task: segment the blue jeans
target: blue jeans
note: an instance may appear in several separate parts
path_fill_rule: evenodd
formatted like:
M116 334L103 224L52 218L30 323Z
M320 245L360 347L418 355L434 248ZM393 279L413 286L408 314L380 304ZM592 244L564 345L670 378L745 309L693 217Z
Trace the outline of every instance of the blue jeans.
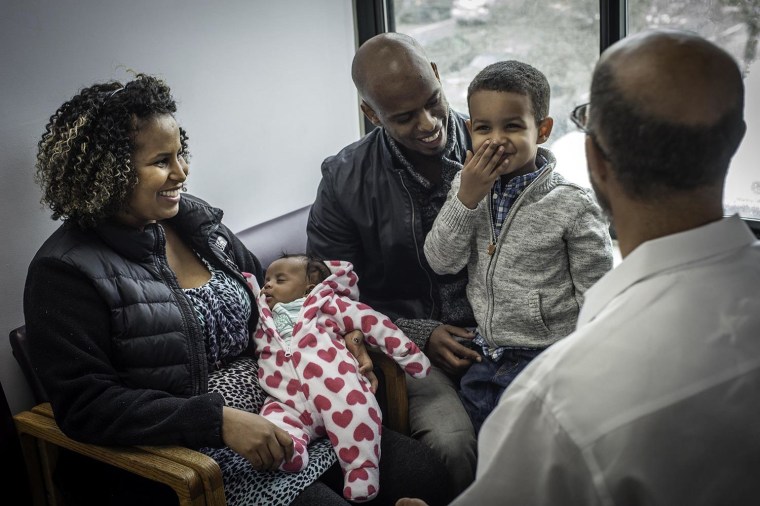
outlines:
M485 419L496 406L502 394L506 388L515 378L543 349L520 349L514 348L505 350L499 360L495 361L486 356L479 350L483 361L473 363L461 379L459 394L477 435Z

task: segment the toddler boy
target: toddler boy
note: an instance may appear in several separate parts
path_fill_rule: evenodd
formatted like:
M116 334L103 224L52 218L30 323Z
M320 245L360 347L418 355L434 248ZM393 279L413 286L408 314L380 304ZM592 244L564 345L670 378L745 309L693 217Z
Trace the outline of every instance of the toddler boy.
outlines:
M450 192L425 241L424 251L431 268L439 274L456 273L467 265L469 280L466 292L477 322L477 333L472 343L483 358L471 366L461 379L460 396L477 432L505 389L518 373L540 352L574 330L585 291L612 267L612 247L607 222L591 191L569 182L553 170L557 161L549 150L538 146L548 139L554 124L549 112L550 88L546 77L534 67L518 61L502 61L487 66L474 79L468 89L469 119L467 123L475 153L468 151L463 168L453 181Z

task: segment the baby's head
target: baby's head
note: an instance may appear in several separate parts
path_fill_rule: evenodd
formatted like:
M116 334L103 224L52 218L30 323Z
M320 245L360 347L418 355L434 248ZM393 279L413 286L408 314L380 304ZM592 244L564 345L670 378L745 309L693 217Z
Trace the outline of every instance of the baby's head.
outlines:
M553 120L549 115L550 86L544 74L529 64L513 60L492 63L478 73L469 86L468 91L468 102L470 118L467 123L471 135L474 153L487 140L504 147L504 158L510 158L508 174L515 176L524 174L534 171L537 145L547 141L553 126Z
M305 296L319 283L330 275L330 271L323 261L304 254L285 254L271 263L267 269L265 276L265 283L262 290L266 295L266 302L270 309L278 302L287 303Z

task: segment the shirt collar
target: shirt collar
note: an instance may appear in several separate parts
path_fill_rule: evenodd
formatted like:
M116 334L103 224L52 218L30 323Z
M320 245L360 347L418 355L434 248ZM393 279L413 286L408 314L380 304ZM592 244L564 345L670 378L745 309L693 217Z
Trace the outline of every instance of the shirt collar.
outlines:
M278 302L272 307L273 312L278 313L281 311L285 311L286 313L290 313L299 311L303 305L307 297L302 297L289 302Z
M578 317L578 328L593 320L613 299L637 283L674 268L707 259L753 243L757 239L737 214L697 228L644 242L632 252L614 269L606 274L586 292L585 301Z
M504 193L510 190L523 190L534 180L539 176L544 169L548 166L549 162L546 157L539 153L536 157L536 164L538 168L533 172L512 178L506 185L502 185L502 181L501 178L497 179L493 188L494 192L498 194Z

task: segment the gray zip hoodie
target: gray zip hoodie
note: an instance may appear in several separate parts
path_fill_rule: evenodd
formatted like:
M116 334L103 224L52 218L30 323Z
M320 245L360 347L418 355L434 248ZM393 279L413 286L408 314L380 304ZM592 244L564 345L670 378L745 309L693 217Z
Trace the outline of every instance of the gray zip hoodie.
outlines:
M509 346L532 348L545 348L574 330L585 291L613 267L612 245L607 222L591 191L569 182L553 170L557 160L549 150L539 147L539 153L548 160L546 168L520 195L511 208L502 226L493 255L488 255L488 247L493 239L490 193L472 210L463 205L457 196L461 180L461 171L454 179L446 201L425 241L424 251L431 268L439 274L454 273L467 266L469 279L466 293L473 309L479 332L492 347Z

